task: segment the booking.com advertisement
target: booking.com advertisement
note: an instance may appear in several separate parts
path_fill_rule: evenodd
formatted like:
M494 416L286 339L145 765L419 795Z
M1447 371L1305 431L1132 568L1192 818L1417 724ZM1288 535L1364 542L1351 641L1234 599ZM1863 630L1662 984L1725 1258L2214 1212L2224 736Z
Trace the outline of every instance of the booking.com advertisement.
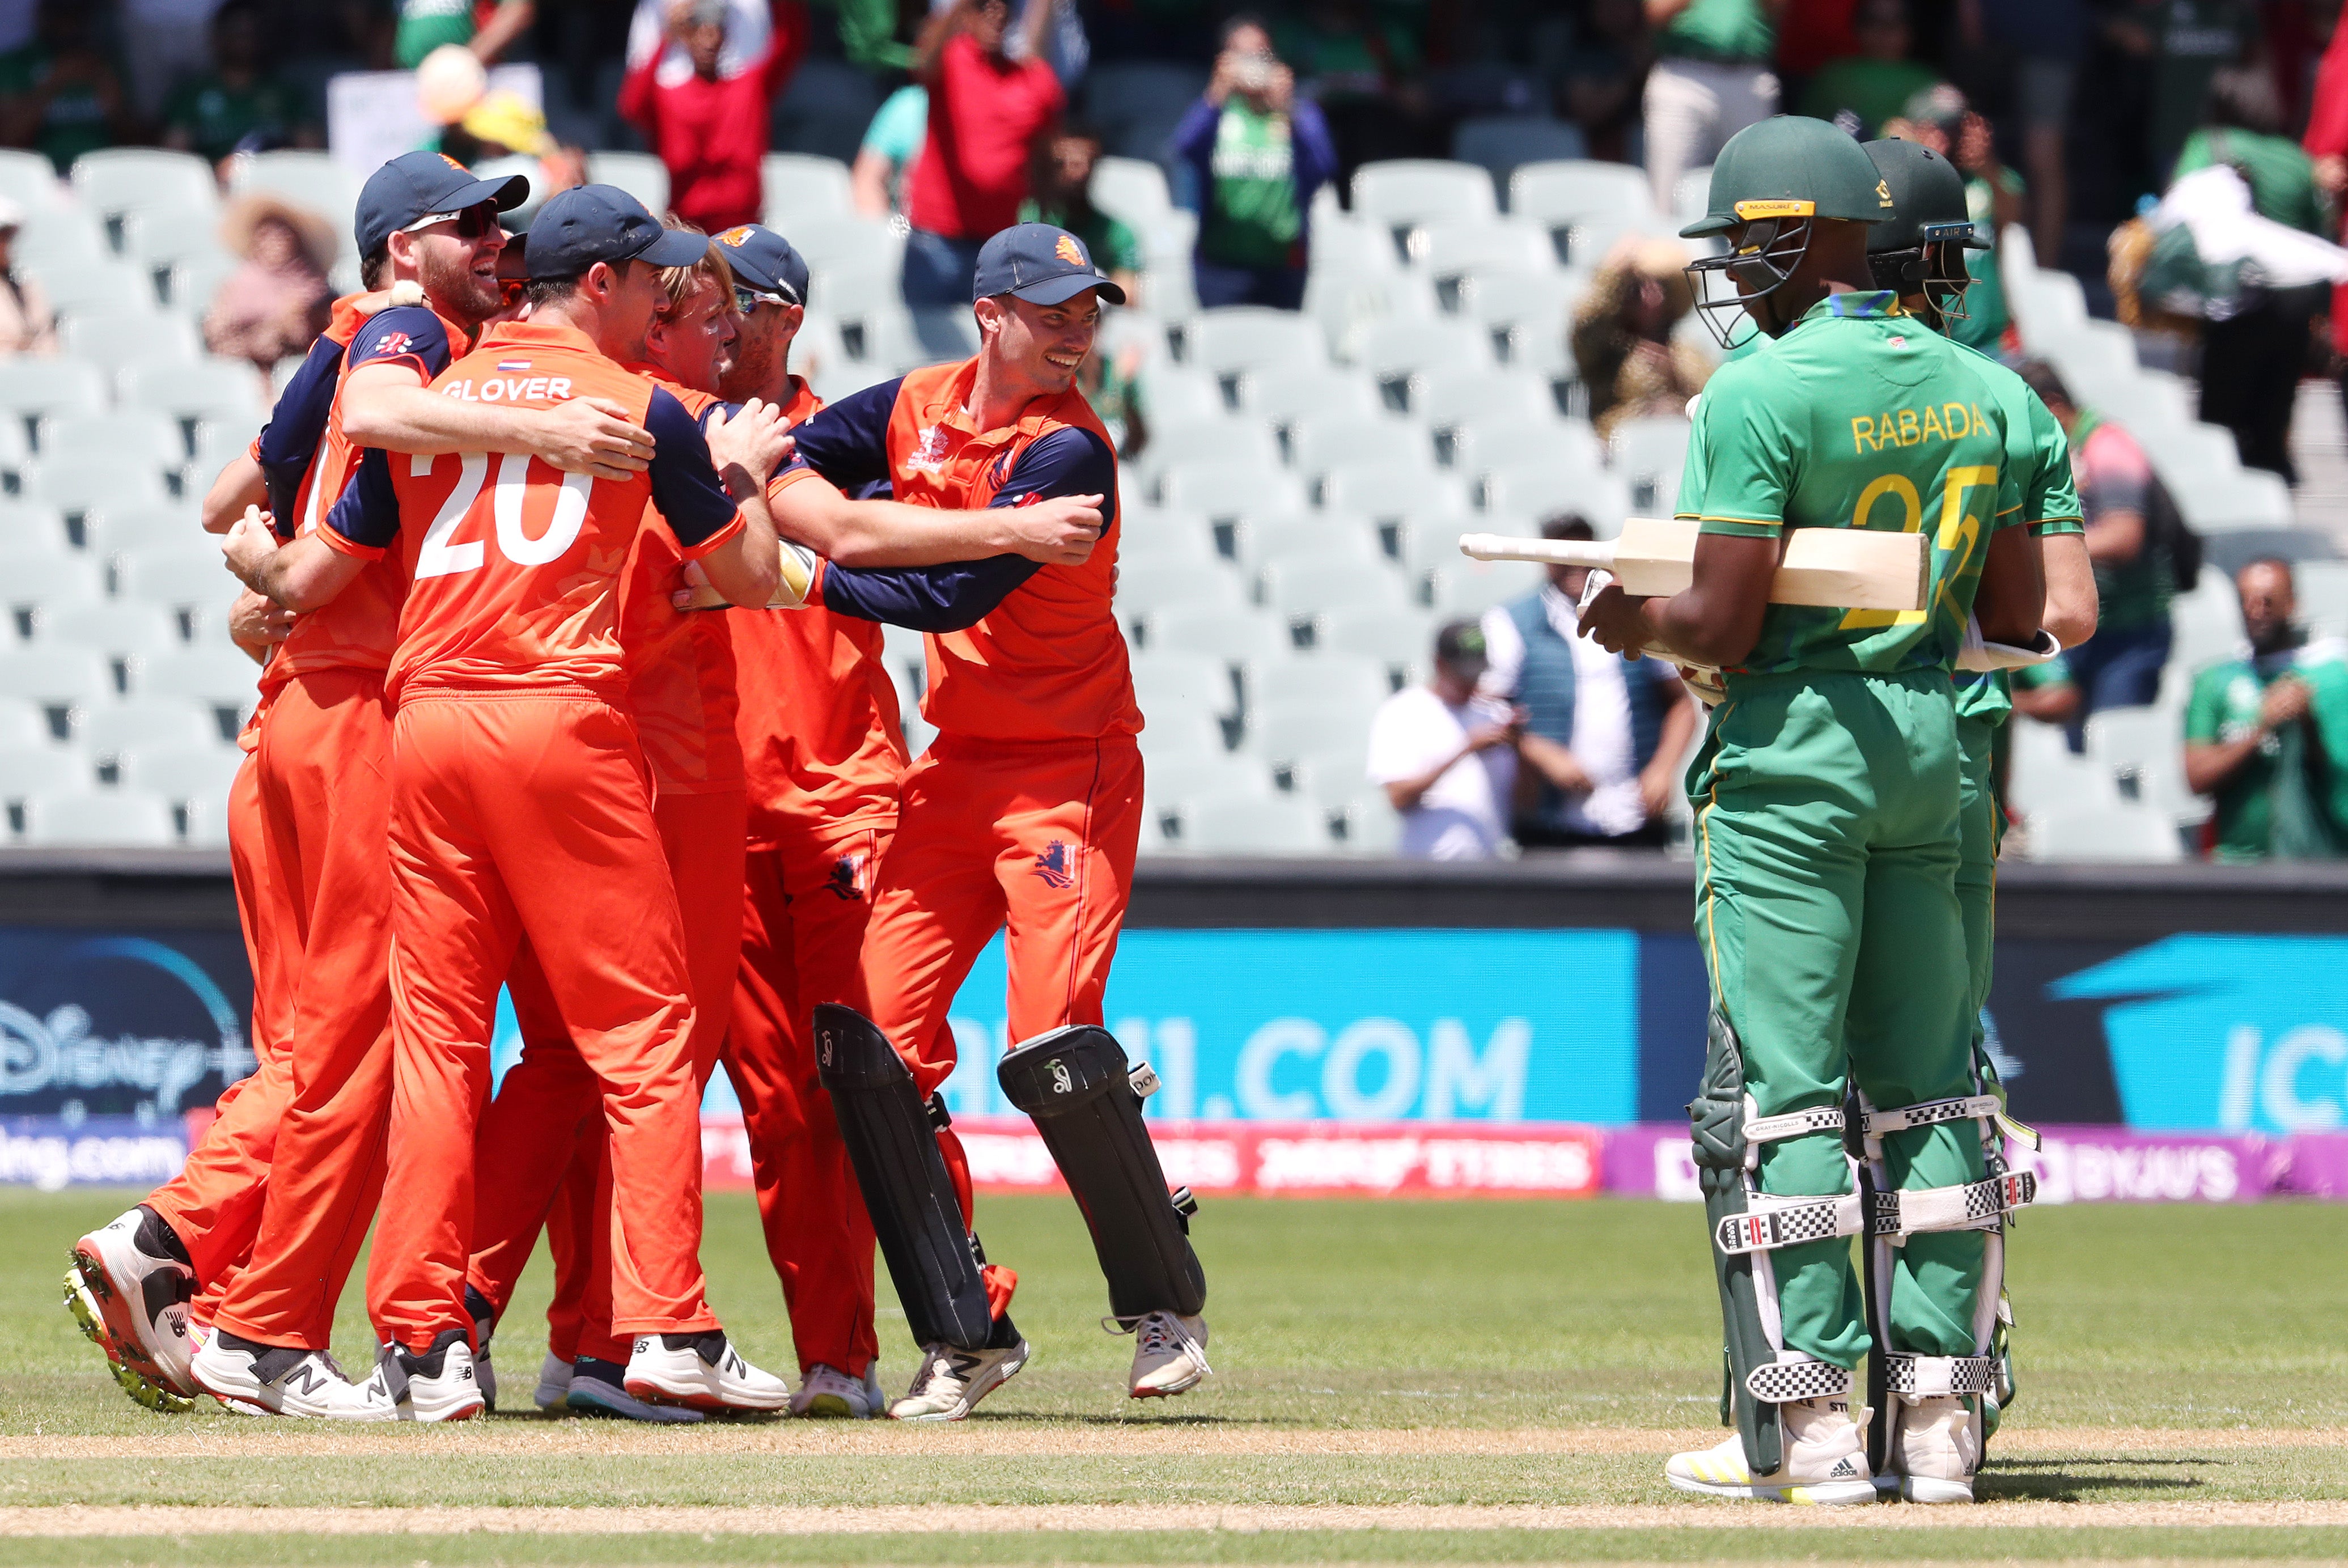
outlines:
M1705 978L1692 937L1622 930L1137 930L1125 934L1107 993L1107 1021L1131 1057L1149 1062L1161 1086L1147 1104L1171 1179L1206 1191L1586 1193L1602 1188L1682 1195L1683 1112L1701 1064ZM2036 1153L2046 1183L2078 1197L2225 1198L2308 1189L2336 1157L2348 1188L2348 937L2184 934L2137 945L2067 940L2001 943L1989 1037L2017 1115L2060 1130ZM251 1069L245 954L233 933L0 931L0 1183L149 1185L171 1175L221 1088ZM1001 940L976 963L951 1013L963 1063L944 1095L982 1181L1002 1189L1051 1186L1055 1177L1031 1127L1004 1103L992 1068L1009 1041ZM748 1181L738 1106L721 1073L704 1109L712 1182ZM520 1038L501 1012L499 1067L519 1056Z

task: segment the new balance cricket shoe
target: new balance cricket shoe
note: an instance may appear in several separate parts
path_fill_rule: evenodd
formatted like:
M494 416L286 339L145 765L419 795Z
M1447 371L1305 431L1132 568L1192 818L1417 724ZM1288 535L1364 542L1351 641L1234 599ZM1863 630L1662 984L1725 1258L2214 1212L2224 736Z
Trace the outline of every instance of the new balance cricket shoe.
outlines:
M479 1291L469 1284L464 1290L464 1304L474 1324L475 1374L486 1410L496 1410L496 1380L491 1360L491 1338L496 1322L496 1307Z
M807 1371L799 1388L791 1395L788 1407L791 1415L808 1418L864 1419L872 1416L877 1407L866 1382L820 1362Z
M1180 1396L1196 1387L1212 1373L1205 1354L1209 1330L1203 1316L1183 1316L1166 1310L1148 1313L1133 1324L1137 1345L1128 1381L1130 1398L1138 1398ZM1104 1324L1121 1333L1123 1325L1110 1318Z
M544 1358L533 1395L533 1401L541 1411L551 1411L562 1408L574 1378L573 1363L550 1351Z
M127 1367L163 1391L191 1400L199 1391L190 1368L194 1352L188 1341L187 1315L195 1284L190 1257L176 1233L152 1210L141 1204L80 1239L74 1247L73 1264L101 1317L111 1350Z
M466 1328L442 1330L427 1352L419 1354L396 1342L384 1346L378 1359L378 1374L386 1378L396 1403L398 1419L423 1422L466 1420L481 1413L485 1406Z
M705 1419L701 1410L669 1405L656 1405L636 1398L624 1387L628 1369L614 1362L582 1356L574 1365L563 1403L571 1413L590 1417L615 1418L649 1423L668 1424L697 1423Z
M172 1393L126 1366L108 1334L101 1310L87 1286L77 1267L69 1266L64 1275L64 1304L84 1335L103 1352L108 1374L127 1396L139 1405L160 1413L182 1413L193 1408L193 1400Z
M696 1333L644 1335L634 1338L624 1380L625 1391L641 1399L677 1404L703 1410L767 1411L785 1409L791 1393L787 1382L748 1364L731 1346L722 1329Z
M379 1369L363 1384L352 1384L328 1352L267 1345L217 1330L195 1357L191 1367L197 1382L229 1409L252 1414L367 1421L392 1421L400 1416L390 1385Z
M1818 1398L1781 1405L1787 1449L1781 1470L1760 1477L1750 1472L1741 1438L1733 1436L1713 1449L1674 1454L1664 1467L1667 1482L1676 1490L1713 1496L1815 1506L1834 1506L1875 1502L1878 1494L1864 1452L1864 1425L1853 1420L1847 1400Z
M1896 1493L1907 1501L1928 1504L1960 1504L1974 1502L1973 1481L1982 1452L1982 1431L1966 1399L1957 1395L1913 1398L1895 1394L1889 1415L1894 1423L1887 1458L1889 1473L1875 1480L1879 1491Z
M1008 1347L967 1350L942 1344L928 1345L907 1395L888 1408L891 1419L915 1421L950 1421L966 1418L977 1403L1023 1368L1030 1354L1023 1336Z

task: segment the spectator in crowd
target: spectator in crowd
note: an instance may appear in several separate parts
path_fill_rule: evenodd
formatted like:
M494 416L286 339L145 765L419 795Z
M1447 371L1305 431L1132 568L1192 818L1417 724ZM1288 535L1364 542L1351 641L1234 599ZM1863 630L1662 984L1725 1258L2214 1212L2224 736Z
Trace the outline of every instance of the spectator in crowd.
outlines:
M1638 122L1641 92L1656 51L1646 26L1642 0L1589 0L1558 73L1557 114L1581 128L1591 159L1618 162L1635 162L1630 138Z
M2281 289L2260 287L2246 290L2240 310L2201 323L2200 418L2231 430L2243 465L2271 470L2295 485L2298 474L2289 453L2289 435L2299 379L2309 358L2311 325L2325 302L2325 288L2316 284ZM2177 161L2178 176L2216 165L2232 166L2242 176L2260 216L2326 238L2333 231L2329 199L2316 180L2313 161L2301 146L2283 134L2282 105L2267 70L2240 66L2213 75L2203 125L2188 138Z
M2295 589L2291 566L2279 559L2261 559L2243 567L2236 581L2248 645L2236 655L2197 673L2185 718L2184 764L2188 784L2197 793L2215 798L2207 847L2219 861L2337 858L2348 848L2348 669L2337 643L2312 644L2295 622Z
M0 196L0 355L54 355L57 349L56 324L46 296L37 282L16 268L12 252L24 218L23 210L13 201Z
M1965 252L1972 283L1965 292L1962 314L1950 314L1946 324L1951 339L1994 356L2001 356L2011 320L1994 246L2000 233L2022 221L2026 187L2021 176L1999 161L1993 130L1988 119L1972 108L1962 92L1952 85L1941 82L1910 101L1904 117L1886 123L1884 134L1915 141L1950 160L1965 177L1969 214L1977 236L1991 242L1990 248ZM2058 253L2043 253L2049 265Z
M263 64L261 15L255 0L227 0L211 17L211 70L180 79L164 104L162 145L193 153L218 166L251 137L273 146L294 141L297 129L309 133L302 139L315 142L314 128L302 126L297 96Z
M911 176L906 215L911 226L903 262L902 290L909 305L968 305L978 251L987 238L1016 222L1019 205L1027 196L1032 149L1059 119L1066 101L1062 83L1041 57L1045 34L1052 20L1053 0L1025 0L1015 53L1010 36L1011 8L1005 0L957 0L932 15L916 43L913 76L929 92L928 133Z
M1480 623L1489 662L1479 686L1484 694L1515 705L1524 717L1512 832L1527 848L1595 845L1663 847L1667 830L1666 814L1696 721L1695 706L1669 663L1657 658L1624 659L1579 634L1578 604L1589 574L1585 568L1550 565L1547 583L1535 593L1487 611ZM1590 523L1578 514L1560 514L1541 525L1543 539L1590 541L1595 536Z
M326 275L337 252L336 237L332 223L264 191L241 197L228 208L222 222L222 241L244 261L221 282L203 321L204 338L211 353L252 363L265 379L279 358L304 354L326 325L333 294Z
M1248 304L1295 310L1301 306L1306 276L1309 213L1315 191L1336 172L1337 156L1319 105L1296 96L1293 72L1274 52L1270 33L1260 20L1242 15L1227 25L1207 91L1187 112L1172 137L1173 152L1195 170L1201 209L1194 265L1195 292L1202 307Z
M1124 290L1128 305L1139 305L1143 254L1140 243L1128 224L1100 211L1092 201L1089 186L1103 147L1098 134L1086 126L1064 124L1038 141L1030 180L1032 194L1018 208L1018 222L1041 222L1066 230L1082 241L1097 264Z
M1801 100L1801 113L1833 121L1861 139L1872 139L1885 122L1900 115L1910 99L1938 83L1939 72L1910 57L1914 39L1906 0L1862 0L1852 23L1859 53L1828 62L1810 80Z
M2011 109L2017 123L2030 195L2029 228L2042 265L2059 264L2069 206L2065 136L2078 68L2089 43L2090 21L2088 0L1958 0L1958 36L1968 51L2012 75Z
M1518 743L1524 725L1522 713L1477 691L1488 666L1485 635L1474 621L1460 620L1444 625L1435 642L1435 673L1428 686L1407 687L1385 700L1373 719L1367 747L1367 777L1384 789L1403 822L1398 853L1407 857L1441 860L1478 860L1496 857L1505 841L1516 780Z
M762 162L769 145L772 103L797 67L809 36L805 8L795 0L773 0L770 31L763 50L729 76L724 69L728 27L726 0L670 0L665 43L683 52L681 61L668 46L649 51L622 80L618 109L650 142L670 173L670 211L712 234L761 219L763 204Z
M1658 210L1672 212L1677 182L1684 172L1711 163L1725 142L1741 129L1778 112L1779 84L1772 64L1776 14L1783 0L1645 0L1646 17L1658 33L1656 63L1649 72L1643 96L1647 166Z
M2348 8L2343 10L2322 55L2313 81L2302 147L2311 155L2312 178L2330 201L2338 222L2330 237L2348 244ZM2330 321L2335 369L2341 378L2344 402L2348 400L2348 282L2334 285L2331 296Z
M91 8L84 0L40 0L33 42L0 60L0 142L43 152L62 176L82 153L131 140L131 117L120 77L92 35Z
M852 199L859 211L870 218L886 219L903 210L911 169L927 133L928 91L915 83L897 88L881 105L870 122L850 169Z
M484 65L492 64L531 27L536 18L536 0L496 0L489 5L476 0L398 0L395 56L399 67L413 69L435 48L451 44L468 46Z
M1428 98L1418 78L1424 54L1412 25L1425 26L1425 15L1411 15L1412 6L1373 5L1366 0L1307 0L1276 12L1267 46L1292 67L1303 82L1302 96L1316 103L1329 129L1341 185L1365 162L1401 157L1437 155L1440 150L1425 146Z
M2188 138L2202 119L2209 88L2218 72L2248 57L2258 37L2259 11L2240 0L2168 0L2148 12L2136 10L2136 18L2151 23L2154 34L2148 157L2150 170L2165 181Z
M915 8L924 18L932 7L923 0L837 0L838 29L842 55L848 61L879 76L910 71L915 53L901 35L905 12Z
M2088 552L2094 565L2101 609L2095 636L2063 655L2069 677L2078 689L2078 703L2066 726L2074 751L2083 749L2085 721L2104 708L2148 706L2157 699L2161 672L2171 650L2174 564L2165 526L2173 514L2143 449L2128 432L2090 409L2080 409L2058 374L2044 361L2029 360L2018 366L2019 374L2052 411L2069 440L2075 484L2084 512Z
M1570 331L1570 348L1590 400L1590 415L1601 438L1611 438L1614 427L1625 419L1684 413L1689 398L1702 390L1714 362L1694 344L1674 339L1673 328L1692 309L1692 294L1684 270L1689 257L1679 242L1631 234L1617 242L1577 304Z

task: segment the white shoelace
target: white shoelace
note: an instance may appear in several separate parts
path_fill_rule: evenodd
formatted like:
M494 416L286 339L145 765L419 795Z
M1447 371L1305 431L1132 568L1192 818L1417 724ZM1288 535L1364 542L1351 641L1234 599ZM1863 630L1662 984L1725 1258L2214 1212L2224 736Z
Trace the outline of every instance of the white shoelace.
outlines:
M1136 1326L1138 1350L1142 1355L1184 1353L1196 1361L1203 1376L1211 1373L1202 1344L1189 1332L1178 1316L1170 1313L1156 1312L1144 1315Z

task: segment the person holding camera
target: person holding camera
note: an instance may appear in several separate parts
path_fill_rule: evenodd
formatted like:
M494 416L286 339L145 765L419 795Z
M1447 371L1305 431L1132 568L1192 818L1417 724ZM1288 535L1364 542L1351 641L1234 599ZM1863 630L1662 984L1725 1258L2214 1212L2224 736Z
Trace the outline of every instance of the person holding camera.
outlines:
M1338 168L1335 149L1319 105L1296 97L1293 73L1273 51L1270 32L1261 19L1242 14L1226 24L1210 83L1173 133L1173 150L1196 170L1200 218L1194 267L1195 290L1201 307L1253 304L1293 310L1301 306L1306 277L1309 211L1314 193Z

